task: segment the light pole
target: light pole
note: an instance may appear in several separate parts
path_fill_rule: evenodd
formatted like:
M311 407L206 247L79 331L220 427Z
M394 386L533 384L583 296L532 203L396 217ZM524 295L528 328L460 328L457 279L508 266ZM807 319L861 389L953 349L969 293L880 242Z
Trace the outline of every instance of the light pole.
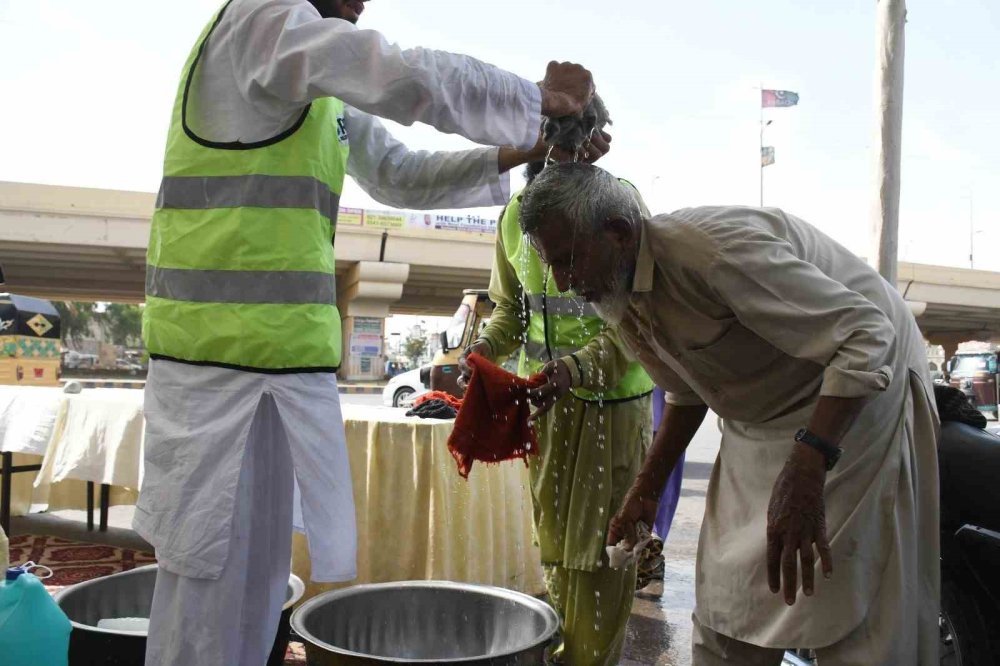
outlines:
M897 285L899 208L901 175L902 119L903 105L906 5L905 0L878 0L876 12L877 20L877 82L876 95L877 107L876 142L876 175L873 190L873 260L880 274L893 286Z

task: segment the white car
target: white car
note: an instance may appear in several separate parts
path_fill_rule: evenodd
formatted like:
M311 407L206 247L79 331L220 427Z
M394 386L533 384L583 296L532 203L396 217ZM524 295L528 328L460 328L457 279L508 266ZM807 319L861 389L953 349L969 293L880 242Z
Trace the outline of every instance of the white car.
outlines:
M68 369L94 368L96 366L98 359L97 355L80 353L74 350L67 350L64 354L63 364Z
M383 390L383 405L390 407L410 407L414 399L420 395L429 391L429 365L423 368L419 368L402 373L392 378ZM422 380L426 380L428 384L424 384Z
M136 375L143 370L143 366L125 359L116 359L116 369L126 371L132 375Z

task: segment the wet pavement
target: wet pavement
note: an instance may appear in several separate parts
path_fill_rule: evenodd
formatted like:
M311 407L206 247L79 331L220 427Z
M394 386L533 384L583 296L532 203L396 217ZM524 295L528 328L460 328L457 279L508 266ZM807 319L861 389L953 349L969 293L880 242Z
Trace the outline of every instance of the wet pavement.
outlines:
M663 596L658 599L637 594L627 632L627 637L621 666L691 666L691 616L695 602L694 593L695 559L709 478L718 452L720 436L714 415L710 414L688 450L680 501L664 550L666 564Z

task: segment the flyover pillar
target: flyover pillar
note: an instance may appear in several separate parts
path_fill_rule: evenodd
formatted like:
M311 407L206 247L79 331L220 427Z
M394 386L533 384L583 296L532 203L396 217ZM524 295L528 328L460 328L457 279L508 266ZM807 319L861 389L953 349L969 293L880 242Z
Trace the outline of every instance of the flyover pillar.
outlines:
M384 337L385 318L389 316L390 307L402 298L404 285L409 277L410 264L362 261L351 266L342 277L338 278L338 303L343 321L343 353L341 367L338 375L342 380L359 381L376 381L383 379L385 362Z
M943 348L944 354L944 362L943 371L947 374L948 361L956 354L959 346L964 342L975 340L977 336L972 332L967 333L939 333L929 336L929 343L939 345Z

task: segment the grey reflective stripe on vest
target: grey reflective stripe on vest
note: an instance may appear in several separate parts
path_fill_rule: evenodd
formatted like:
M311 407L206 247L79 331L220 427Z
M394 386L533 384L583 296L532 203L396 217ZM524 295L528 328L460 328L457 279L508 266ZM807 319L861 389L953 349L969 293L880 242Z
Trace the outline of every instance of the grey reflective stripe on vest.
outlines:
M243 175L244 176L166 177L162 179L156 206L161 209L206 209L247 207L254 208L277 208L314 209L334 222L339 208L339 195L332 192L323 182L309 176L287 176Z
M546 363L552 360L557 360L578 351L579 347L552 348L552 356L550 360L546 344L529 340L524 345L526 355L531 359L540 362Z
M582 317L599 317L593 305L579 298L572 297L554 296L550 295L545 297L541 294L527 294L526 298L530 309L539 314L543 312L543 305L549 315Z
M156 267L151 265L147 267L146 295L176 301L222 303L267 304L315 304L334 305L336 301L336 284L334 275L320 272L195 270Z

